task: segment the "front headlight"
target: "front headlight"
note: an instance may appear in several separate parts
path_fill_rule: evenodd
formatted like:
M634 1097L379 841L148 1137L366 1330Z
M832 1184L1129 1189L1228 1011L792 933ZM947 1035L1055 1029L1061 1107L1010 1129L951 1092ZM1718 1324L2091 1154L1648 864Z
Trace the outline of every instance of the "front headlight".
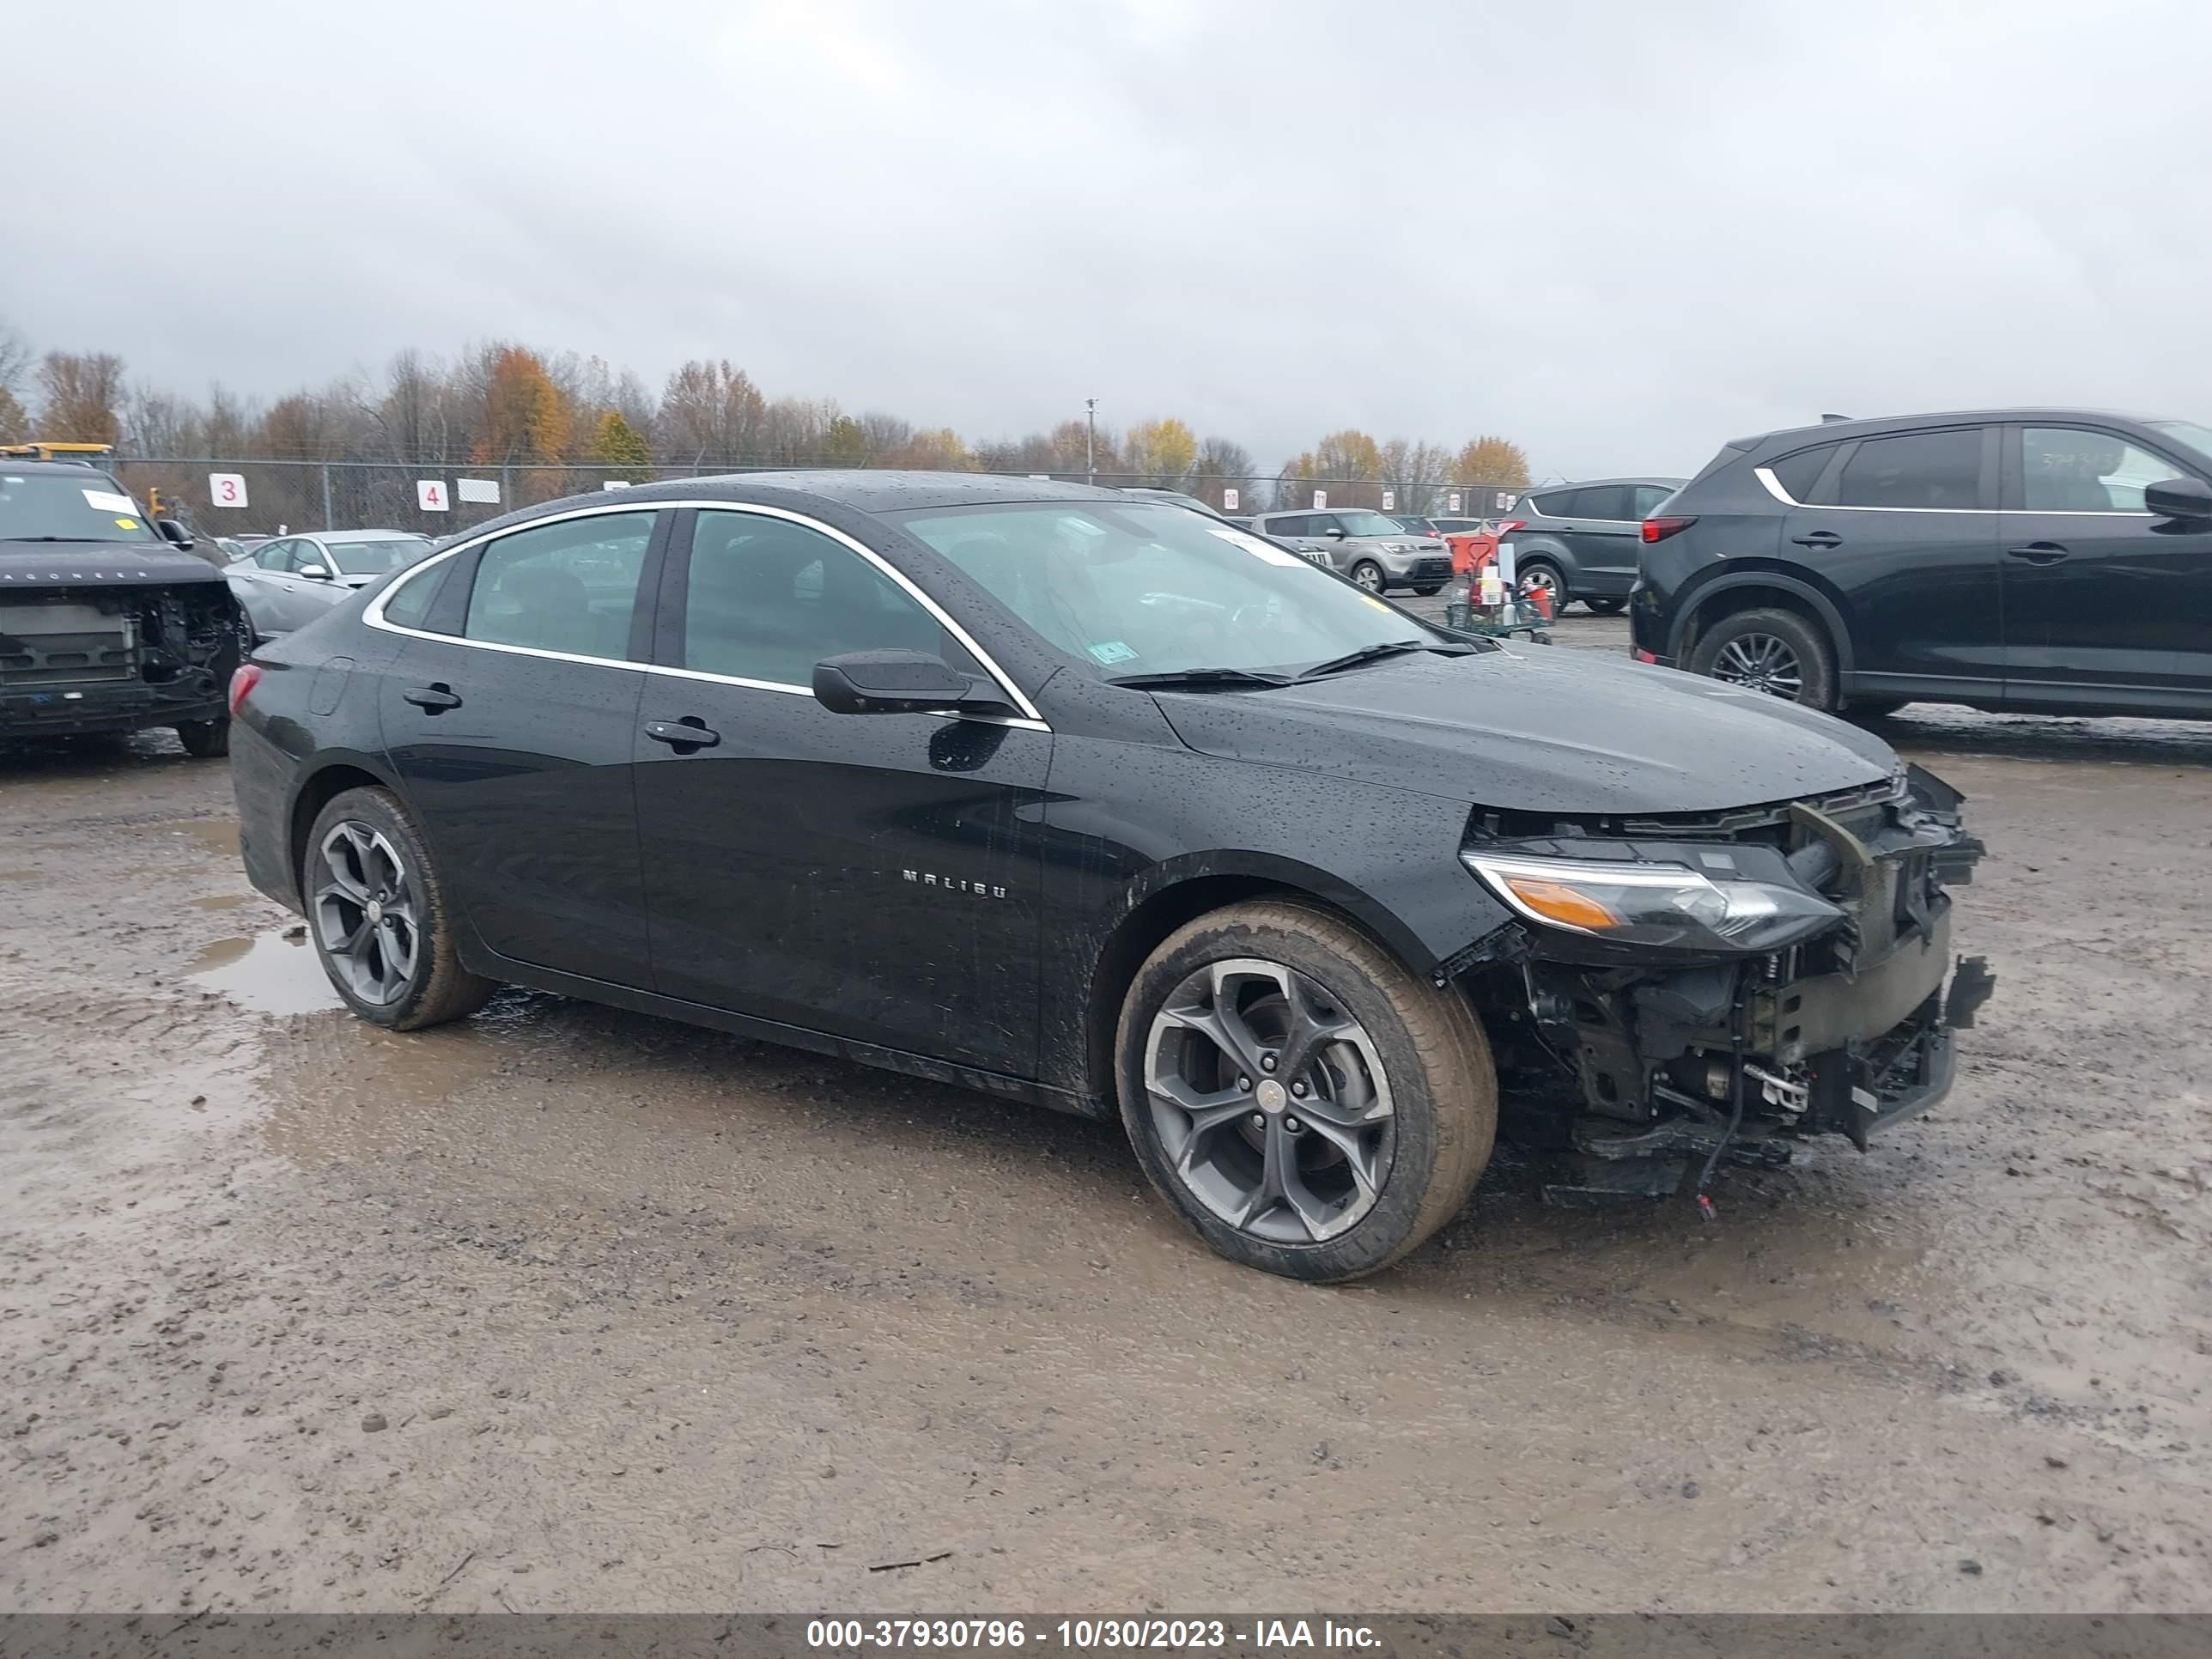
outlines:
M1822 932L1844 915L1837 906L1800 889L1752 879L1713 880L1685 865L1636 861L1581 860L1488 854L1468 849L1461 858L1511 909L1545 926L1622 944L1693 951L1747 952L1778 949Z

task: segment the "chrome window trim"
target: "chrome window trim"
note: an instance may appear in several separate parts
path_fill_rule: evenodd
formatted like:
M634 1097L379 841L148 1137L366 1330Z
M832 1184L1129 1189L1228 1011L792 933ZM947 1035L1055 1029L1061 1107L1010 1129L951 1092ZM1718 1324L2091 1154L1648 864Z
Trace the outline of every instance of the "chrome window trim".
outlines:
M1030 699L973 636L910 579L872 549L834 526L793 510L768 505L707 499L687 498L646 502L598 503L487 532L447 548L412 567L405 579L391 584L362 613L365 625L394 635L552 660L608 666L665 677L691 679L812 697L812 688L635 661L573 653L436 633L387 622L384 609L400 591L438 565L495 539L550 525L589 517L685 509L748 514L781 520L820 533L861 556L896 584L969 652L1021 713L1021 719L960 713L959 718L1048 732L1051 729Z
M2004 508L1957 508L1828 503L1815 507L1796 501L1788 495L1768 466L1754 467L1754 474L1771 495L1783 505L1820 512L1869 512L1957 515L1997 516Z

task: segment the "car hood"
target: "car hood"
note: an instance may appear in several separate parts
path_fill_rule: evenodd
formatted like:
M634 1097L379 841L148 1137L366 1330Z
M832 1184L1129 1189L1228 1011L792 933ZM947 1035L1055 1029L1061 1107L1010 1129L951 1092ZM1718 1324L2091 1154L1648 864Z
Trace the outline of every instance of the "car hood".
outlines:
M195 553L167 543L28 542L0 540L0 594L12 589L99 584L191 583L222 580L223 570Z
M1601 815L1710 811L1831 793L1883 779L1899 764L1886 743L1837 719L1697 676L1554 647L1516 646L1463 656L1410 655L1299 685L1252 691L1154 694L1182 741L1200 752L1446 797L1499 810Z

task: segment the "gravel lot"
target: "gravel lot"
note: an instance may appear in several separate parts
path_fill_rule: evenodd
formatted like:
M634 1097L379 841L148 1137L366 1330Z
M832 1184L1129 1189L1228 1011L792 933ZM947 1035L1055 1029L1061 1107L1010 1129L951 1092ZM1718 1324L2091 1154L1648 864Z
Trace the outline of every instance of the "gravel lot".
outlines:
M1271 1280L1212 1259L1147 1194L1115 1132L969 1094L558 999L510 994L467 1025L395 1037L337 1013L289 917L248 891L237 864L227 772L157 741L0 758L0 1607L18 1610L1213 1609L2212 1609L2212 1163L2211 726L1996 719L1917 708L1885 724L1899 746L1966 790L1993 854L1963 898L1959 939L1999 974L1951 1102L1860 1156L1839 1142L1780 1172L1727 1176L1711 1226L1680 1205L1567 1214L1540 1206L1529 1166L1503 1158L1442 1239L1378 1280L1332 1291ZM1576 617L1562 643L1620 651L1621 623Z

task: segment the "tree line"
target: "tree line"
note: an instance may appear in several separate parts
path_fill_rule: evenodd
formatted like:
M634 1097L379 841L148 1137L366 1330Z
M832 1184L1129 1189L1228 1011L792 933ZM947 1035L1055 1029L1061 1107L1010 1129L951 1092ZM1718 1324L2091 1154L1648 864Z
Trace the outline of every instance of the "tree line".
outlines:
M1262 470L1245 447L1167 415L1117 428L1075 418L1015 440L969 440L949 427L923 428L886 412L846 413L833 399L768 396L744 370L725 360L694 359L669 374L659 389L600 359L499 342L470 347L449 361L411 349L398 353L378 375L362 372L260 404L216 386L199 400L134 380L115 354L37 350L0 322L0 443L36 439L112 444L131 459L409 463L441 468L536 468L547 474L526 495L542 498L575 487L560 471L587 468L592 477L642 481L669 474L782 466L921 468L1051 476L1188 491L1220 507L1233 488L1241 508L1309 504L1316 483L1328 486L1332 505L1378 506L1386 488L1401 511L1443 511L1443 485L1519 486L1529 480L1526 454L1505 438L1483 435L1455 446L1338 431L1276 467Z

